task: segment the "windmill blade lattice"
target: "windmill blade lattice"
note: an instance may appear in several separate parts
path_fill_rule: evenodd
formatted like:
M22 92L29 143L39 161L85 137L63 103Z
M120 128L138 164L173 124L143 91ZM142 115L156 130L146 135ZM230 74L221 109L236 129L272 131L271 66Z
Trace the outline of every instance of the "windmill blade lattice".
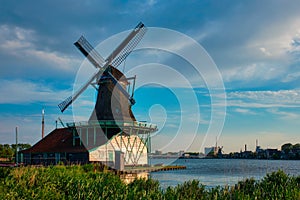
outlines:
M132 51L138 44L140 42L147 30L144 26L140 29L140 30L130 42L125 46L119 54L112 62L112 66L117 67L123 62Z
M105 61L104 59L92 46L85 38L86 37L81 36L78 40L78 41L73 44L87 57L87 59L97 68L103 67L103 63L105 63Z

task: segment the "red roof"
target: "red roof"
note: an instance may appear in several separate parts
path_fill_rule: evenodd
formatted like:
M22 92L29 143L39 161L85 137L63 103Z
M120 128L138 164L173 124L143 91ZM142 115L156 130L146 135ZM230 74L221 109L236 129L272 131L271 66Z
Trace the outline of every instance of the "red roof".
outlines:
M28 149L21 151L23 153L32 153L51 152L73 152L71 153L87 152L87 149L82 145L73 146L73 133L67 128L60 128L54 130L41 140L35 144L35 145Z

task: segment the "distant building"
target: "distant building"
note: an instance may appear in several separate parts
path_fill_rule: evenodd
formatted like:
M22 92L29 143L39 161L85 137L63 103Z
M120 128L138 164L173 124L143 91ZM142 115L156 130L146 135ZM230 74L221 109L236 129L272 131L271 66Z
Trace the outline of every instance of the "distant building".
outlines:
M179 158L182 159L199 159L200 157L200 153L198 152L187 152L183 153Z
M211 153L214 153L212 154L216 155L218 151L217 152L217 147L205 147L204 152L205 156L206 156Z
M184 151L182 150L178 152L178 155L181 156L184 154Z
M178 157L178 152L168 152L166 155L170 157Z
M263 148L262 150L260 146L256 146L256 148L255 152L258 153L262 151L263 151Z
M161 155L162 153L162 151L156 150L154 154L157 155Z

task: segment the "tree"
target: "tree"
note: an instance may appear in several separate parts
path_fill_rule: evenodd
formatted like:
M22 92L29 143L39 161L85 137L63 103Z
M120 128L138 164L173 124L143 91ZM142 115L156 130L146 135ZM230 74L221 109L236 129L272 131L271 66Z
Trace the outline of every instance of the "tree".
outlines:
M15 158L16 148L16 144L8 145L10 144L0 144L0 158L3 158L11 160L12 160L14 156ZM20 143L19 145L18 143L18 151L26 149L31 147L31 145L29 144L24 144Z
M18 143L18 151L30 148L32 146L29 144L24 144L20 143L19 145ZM16 144L12 144L11 146L14 151L16 151Z
M294 146L291 148L295 150L300 149L300 143L296 143L298 144L292 145Z
M287 155L292 148L294 146L290 143L285 143L287 144L283 144L281 147L281 150L285 152Z

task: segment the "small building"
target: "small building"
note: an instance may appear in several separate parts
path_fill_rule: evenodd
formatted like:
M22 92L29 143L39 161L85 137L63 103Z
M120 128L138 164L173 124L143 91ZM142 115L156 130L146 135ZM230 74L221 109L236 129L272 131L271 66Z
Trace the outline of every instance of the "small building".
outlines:
M148 152L150 152L150 139L149 134L152 132L158 130L156 126L145 122L123 123L108 123L108 121L100 122L99 120L97 124L92 124L89 122L80 124L76 123L68 124L68 128L59 128L54 130L41 140L30 148L19 152L19 162L28 165L53 165L61 162L67 164L82 164L92 162L100 162L114 168L121 162L126 166L148 165ZM122 130L119 134L109 135L110 129L115 130L117 125Z
M217 148L215 147L205 147L204 152L205 156L206 156L211 153L213 153L214 156L217 152Z
M119 151L122 155L120 155L125 166L148 165L147 152L147 148L146 144L142 141L140 137L136 135L128 136L122 136L121 134L117 134L110 139L106 144L94 148L89 150L89 162L98 162L107 163L107 165L115 168L115 160L118 159L118 155Z
M162 155L162 151L157 150L156 149L154 154L157 155Z
M19 152L19 159L20 159L19 163L22 163L26 165L47 165L58 164L59 162L68 163L88 163L88 149L83 145L81 145L78 135L73 136L72 131L67 128L60 128L54 130L45 137L30 148Z

